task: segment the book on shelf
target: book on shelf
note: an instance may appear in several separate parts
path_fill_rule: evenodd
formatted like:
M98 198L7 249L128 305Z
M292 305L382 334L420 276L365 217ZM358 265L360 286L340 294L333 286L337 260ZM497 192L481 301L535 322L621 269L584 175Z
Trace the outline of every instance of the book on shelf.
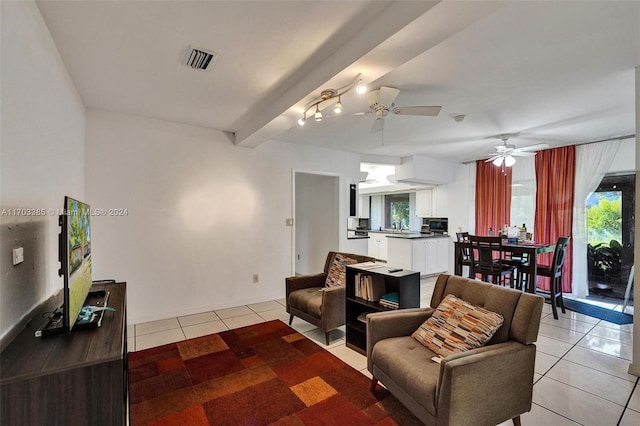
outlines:
M398 294L397 292L393 292L384 295L381 297L379 303L383 306L392 309L398 309L399 307L399 303Z
M354 292L355 297L364 299L368 301L377 302L384 295L386 290L385 285L384 277L379 275L363 274L356 274L355 279Z

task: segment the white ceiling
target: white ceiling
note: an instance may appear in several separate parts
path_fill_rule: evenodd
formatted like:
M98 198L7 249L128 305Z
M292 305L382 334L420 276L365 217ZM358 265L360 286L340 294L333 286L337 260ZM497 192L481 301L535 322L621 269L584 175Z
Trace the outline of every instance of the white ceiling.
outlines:
M369 154L401 157L416 154L457 162L486 157L500 141L490 137L505 133L519 133L509 142L519 146L541 143L557 146L635 133L634 68L640 65L640 1L494 1L193 1L41 1L36 1L58 49L86 106L228 131L236 144L252 147L271 139ZM345 109L342 115L297 127L295 123L307 103L325 88L337 88L351 82L359 72L370 88L389 86L400 89L397 105L443 105L439 117L387 116L383 132L371 132L374 116L352 114L368 111L366 97L350 92L342 99ZM191 46L215 51L219 56L209 71L195 71L182 64ZM454 122L453 115L466 114L464 122Z

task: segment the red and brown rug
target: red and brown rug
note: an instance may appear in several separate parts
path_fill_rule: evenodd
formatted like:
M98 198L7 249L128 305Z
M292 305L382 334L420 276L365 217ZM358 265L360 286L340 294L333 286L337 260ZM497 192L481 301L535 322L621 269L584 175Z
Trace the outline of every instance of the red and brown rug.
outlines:
M380 387L374 392L369 391L369 379L333 355L280 321L277 320L162 346L129 354L131 417L132 425L363 425L411 425L421 423L386 390Z

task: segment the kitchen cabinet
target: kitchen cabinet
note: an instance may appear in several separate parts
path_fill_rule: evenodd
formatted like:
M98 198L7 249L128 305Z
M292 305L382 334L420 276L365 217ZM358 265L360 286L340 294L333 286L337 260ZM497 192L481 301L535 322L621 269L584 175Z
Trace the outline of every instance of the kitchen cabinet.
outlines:
M418 272L422 275L430 275L448 271L449 253L453 247L449 238L445 236L439 237L388 238L388 264L394 267L413 270Z
M425 189L423 190L418 190L415 192L416 198L416 216L421 217L433 217L433 189Z
M430 189L416 191L416 216L421 217L448 217L447 200L447 185L439 185L434 188Z
M369 232L368 251L368 255L378 260L387 261L388 257L387 256L388 251L387 234L383 233Z

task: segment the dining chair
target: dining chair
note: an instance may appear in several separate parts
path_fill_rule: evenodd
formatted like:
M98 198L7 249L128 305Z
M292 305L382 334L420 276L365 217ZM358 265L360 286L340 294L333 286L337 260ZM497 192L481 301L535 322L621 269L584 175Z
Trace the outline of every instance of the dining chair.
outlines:
M471 249L472 251L472 246L470 241L468 232L457 232L456 236L458 243L459 257L461 260L461 266L468 266L468 277L473 279L473 263Z
M526 291L530 279L529 275L526 271L529 266L529 253L514 253L505 250L502 252L503 256L503 264L515 267L514 280L515 288Z
M495 284L505 285L508 276L510 284L513 288L515 267L503 263L501 237L497 236L478 236L470 235L469 237L473 250L470 251L472 259L474 276L480 273L483 281L492 282ZM491 281L488 280L491 276Z
M565 309L562 292L562 285L563 267L566 257L567 247L569 243L570 237L560 237L557 242L554 252L553 261L551 265L537 265L537 272L538 276L550 277L550 291L549 291L554 319L558 319L557 306L560 306L562 313L565 313ZM537 292L547 293L538 289Z

